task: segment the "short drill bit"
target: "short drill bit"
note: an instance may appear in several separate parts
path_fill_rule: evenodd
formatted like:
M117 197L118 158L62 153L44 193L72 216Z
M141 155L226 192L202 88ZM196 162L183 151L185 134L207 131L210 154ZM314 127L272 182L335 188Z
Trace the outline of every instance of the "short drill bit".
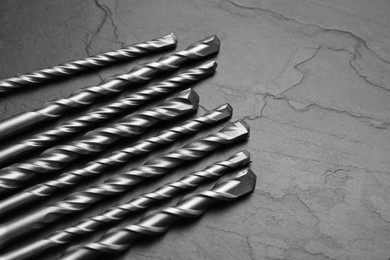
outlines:
M143 165L113 176L109 178L102 183L85 189L85 190L71 194L55 204L36 211L27 215L0 225L0 241L3 245L20 236L33 231L38 230L66 216L80 212L90 207L105 198L124 193L145 180L165 175L175 168L185 163L204 157L211 152L222 146L234 143L248 138L249 134L249 126L242 120L237 122L228 124L218 132L194 141L181 148L161 156L152 159Z
M182 91L179 95L168 99L160 105L150 109L126 117L112 126L100 128L87 133L79 139L64 145L59 145L45 151L36 158L29 160L24 163L17 163L0 170L0 194L5 194L12 190L23 186L30 180L37 176L44 176L62 169L77 159L83 156L96 154L102 151L112 144L122 139L138 136L157 124L161 122L173 120L179 117L196 111L198 107L199 96L191 89Z
M186 71L180 74L129 95L124 98L92 111L86 114L61 124L53 129L38 134L19 143L13 144L5 148L0 150L0 167L15 161L28 153L40 151L56 142L100 123L104 122L113 117L120 114L127 113L147 102L180 89L190 84L194 83L211 75L214 73L217 65L215 61L213 61Z
M172 71L177 69L185 63L191 61L201 59L218 52L220 44L219 40L216 36L212 36L191 45L186 49L161 58L157 61L144 64L133 68L129 73L120 75L114 76L105 80L99 85L81 89L75 92L66 98L60 99L46 103L43 107L33 111L22 113L4 120L0 122L0 141L4 138L29 129L33 126L48 120L52 120L61 116L71 109L86 107L99 98L120 93L128 87L149 81L154 77L163 72Z
M28 86L34 86L54 79L71 76L85 71L102 67L107 66L116 62L132 59L146 54L165 50L166 49L175 47L177 43L177 38L172 32L171 34L145 42L134 44L120 49L73 61L68 62L60 65L16 76L11 78L0 80L0 94L8 92Z
M33 202L52 196L55 192L72 187L86 178L90 178L98 175L102 173L110 167L122 165L135 157L147 154L161 146L167 145L184 136L188 136L210 126L218 123L231 117L232 113L232 109L230 105L226 104L215 109L205 113L204 115L184 122L166 130L162 131L156 135L137 142L129 146L106 157L101 158L91 162L81 168L64 173L52 180L39 184L5 199L0 202L0 216L7 214L20 207L31 204Z
M116 206L108 210L103 213L86 219L73 226L60 230L45 238L34 242L30 244L0 256L0 260L22 260L36 255L47 249L65 245L77 237L94 232L105 225L115 223L136 212L146 209L156 203L170 199L180 193L194 188L205 182L219 177L228 172L235 169L239 169L246 166L250 163L250 157L249 153L245 151L240 151L226 160L217 162L210 165L201 171L194 172L183 177L177 181L171 182L159 187L154 191L137 196L125 203Z
M69 250L59 259L66 260L96 259L96 257L106 254L111 254L123 252L127 249L140 238L144 236L152 236L159 235L167 231L172 224L182 219L190 219L198 217L204 214L209 207L221 201L231 201L239 198L254 191L256 183L256 175L249 169L240 172L231 178L224 179L217 183L212 189L192 195L186 197L174 206L155 211L145 215L138 223L124 226L109 230L102 238L97 241L86 244Z

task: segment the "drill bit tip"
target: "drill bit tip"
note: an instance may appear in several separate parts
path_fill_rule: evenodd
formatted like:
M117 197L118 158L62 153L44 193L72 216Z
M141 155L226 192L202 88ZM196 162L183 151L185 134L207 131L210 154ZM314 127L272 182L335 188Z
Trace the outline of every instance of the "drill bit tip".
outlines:
M223 129L221 134L223 134L225 138L230 139L228 140L233 140L237 141L247 139L249 135L250 128L249 127L243 120L239 120L239 121L227 124Z
M233 176L234 177L232 178L237 181L233 182L235 186L229 189L229 193L236 198L239 197L243 196L254 191L257 177L256 176L251 169L246 169ZM226 182L228 180L222 180L215 185L218 186ZM227 179L231 182L232 179Z
M219 114L214 117L216 120L221 120L225 118L230 118L232 115L233 109L230 104L225 104L223 105L222 105L216 109L214 109L222 113Z
M200 66L199 68L210 70L214 71L212 72L214 73L216 69L218 64L217 63L216 61L212 61L205 63Z
M203 48L197 53L204 56L207 56L218 52L220 48L220 41L218 37L214 35L212 35L200 41L190 45L187 49L189 49L202 45L206 45L209 47L207 48Z
M250 153L248 151L244 150L237 152L235 155L230 158L229 159L234 163L240 162L242 165L246 165L250 163L251 162L250 157Z
M162 37L168 44L171 44L176 46L178 41L178 37L173 33L171 33L167 35Z
M179 102L178 103L179 106L186 106L191 105L190 112L193 112L197 110L198 109L199 99L199 95L191 88L178 93L180 94L176 96L176 100L177 98ZM183 103L183 99L187 100L188 101L188 105L187 103L185 104ZM184 110L184 107L183 108Z

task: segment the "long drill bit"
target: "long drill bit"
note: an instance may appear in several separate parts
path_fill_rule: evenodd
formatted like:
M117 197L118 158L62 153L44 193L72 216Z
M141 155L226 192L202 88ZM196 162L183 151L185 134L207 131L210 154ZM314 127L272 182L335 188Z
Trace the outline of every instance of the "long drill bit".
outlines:
M196 111L198 107L199 96L191 89L187 89L176 96L168 99L160 105L150 109L126 117L112 126L100 128L87 133L79 139L64 145L59 145L45 151L36 158L29 160L24 163L17 163L0 170L0 195L7 193L14 189L24 186L27 182L37 176L44 176L62 169L77 159L83 156L95 154L101 152L110 145L122 139L138 136L157 124L161 122L173 120L179 117Z
M66 77L97 68L107 66L113 63L126 60L130 60L145 54L164 50L170 48L174 48L177 43L177 37L172 33L168 35L148 41L135 44L116 50L103 53L82 59L72 61L52 67L35 71L30 73L20 75L6 79L0 80L0 94L8 92L28 86L33 86L58 78Z
M218 52L220 44L219 40L216 36L212 36L191 45L186 49L161 58L157 61L144 64L133 68L129 73L115 76L107 79L97 86L93 86L81 89L75 92L66 98L60 99L46 103L43 107L33 111L22 113L4 120L0 122L0 141L4 138L29 129L33 126L48 120L52 120L61 116L69 110L76 108L81 108L89 105L99 98L119 93L130 86L146 82L150 80L157 75L163 72L172 71L177 69L186 62L200 59Z
M186 71L180 74L129 95L115 102L99 108L81 116L61 124L53 129L50 129L18 143L9 146L0 150L0 167L15 161L28 153L40 151L54 143L92 126L99 124L117 115L129 112L147 102L169 93L173 92L207 77L214 73L217 65L214 61Z
M108 156L98 159L87 164L82 168L73 170L62 174L55 179L39 184L5 199L0 202L0 216L10 213L16 209L53 195L57 191L66 189L74 186L86 178L90 178L99 175L111 167L122 165L135 157L147 154L161 146L169 144L182 137L193 134L205 128L218 123L231 117L232 113L232 109L230 105L226 104L206 113L202 116L189 120L171 128L162 131L156 135L146 139L137 142L119 151L115 152Z
M240 151L226 160L217 162L210 165L201 171L191 173L174 182L171 182L159 187L154 191L137 196L125 203L116 206L108 210L103 213L83 220L77 224L67 228L62 229L43 239L34 242L16 250L6 253L0 257L1 260L22 260L36 255L50 248L62 246L70 242L77 237L91 233L106 225L118 222L133 213L146 209L155 203L167 200L184 191L190 190L198 186L203 182L217 178L232 170L241 168L247 166L250 161L250 157L249 153L245 151Z
M109 178L102 183L72 194L57 202L53 205L45 207L27 215L0 225L0 247L14 239L20 236L40 229L68 215L75 214L88 208L105 198L126 192L136 185L147 179L161 176L168 173L173 169L185 163L204 157L221 146L231 144L246 139L249 135L249 128L244 121L240 121L227 124L223 129L218 132L192 142L181 148L164 155L152 159L143 165L113 176Z
M59 259L64 260L78 260L87 259L92 260L99 256L106 254L111 254L123 252L127 249L141 237L146 236L153 236L161 234L167 231L172 224L182 219L190 219L198 217L204 214L208 208L216 203L223 201L229 201L234 200L254 191L256 183L256 175L249 169L240 172L231 178L224 179L217 183L212 189L186 197L174 206L165 208L145 215L138 223L125 226L109 230L102 238L97 241L86 244L69 250Z

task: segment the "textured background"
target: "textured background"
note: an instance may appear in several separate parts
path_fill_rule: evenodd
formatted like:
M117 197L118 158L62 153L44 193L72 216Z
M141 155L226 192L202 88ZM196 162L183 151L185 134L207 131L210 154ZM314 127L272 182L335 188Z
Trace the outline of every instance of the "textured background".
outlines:
M348 0L344 1L296 0L292 1L270 0L150 1L53 1L3 0L0 9L0 57L1 77L6 77L120 47L126 44L146 40L172 32L179 36L179 49L212 34L218 35L222 42L221 51L217 58L219 65L217 75L194 86L201 98L200 114L228 101L234 108L234 120L245 117L252 130L249 141L228 149L221 150L201 161L178 169L167 177L146 184L118 199L104 202L81 215L67 219L36 234L23 238L9 247L17 247L62 227L78 221L80 217L98 213L108 206L127 199L132 195L177 178L188 171L201 169L213 161L225 158L240 149L247 148L252 154L252 168L258 175L257 189L251 196L229 206L212 209L202 219L177 225L164 236L143 241L124 254L112 259L264 259L386 259L390 256L390 178L389 174L390 144L390 2L383 0ZM38 107L44 102L66 96L81 87L96 84L110 75L126 72L135 65L159 57L155 55L100 71L16 93L0 98L0 119ZM115 170L108 172L97 183L113 173L139 164L142 159ZM38 259L53 259L60 251L54 249ZM100 232L75 243L100 237ZM76 188L81 189L92 182L88 182ZM123 222L131 223L137 216ZM188 140L182 140L169 150ZM150 156L164 152L160 149ZM67 194L59 194L53 201Z

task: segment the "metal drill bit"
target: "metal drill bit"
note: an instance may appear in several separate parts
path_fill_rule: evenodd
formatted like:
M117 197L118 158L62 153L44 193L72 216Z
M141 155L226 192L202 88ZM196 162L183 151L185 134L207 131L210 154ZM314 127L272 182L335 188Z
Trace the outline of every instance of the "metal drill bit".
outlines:
M198 95L191 89L187 89L176 96L168 99L160 105L142 112L128 116L112 126L100 128L87 133L79 139L64 145L59 145L45 151L36 158L29 160L24 163L14 164L0 170L0 194L7 193L12 190L23 186L30 180L37 176L44 176L62 169L77 159L83 156L95 154L101 152L110 145L122 139L138 136L158 123L175 119L181 116L197 111L199 98Z
M5 148L0 150L0 166L16 161L18 158L29 153L40 151L54 143L92 126L103 122L115 116L125 112L127 113L147 102L156 98L180 89L186 86L209 76L214 73L217 65L215 61L212 61L195 68L186 71L180 74L131 94L120 100L99 108L81 116L61 124L53 129L47 130L19 143L13 144Z
M230 123L218 132L192 142L181 148L164 155L152 159L143 165L113 176L109 178L102 183L72 194L57 202L53 205L41 209L12 221L0 225L0 244L5 244L18 237L25 234L39 229L68 215L77 213L90 207L105 198L126 192L136 185L147 179L161 176L168 173L173 169L185 163L204 157L221 146L231 144L246 139L249 135L249 128L244 121L239 121L234 123Z
M33 111L22 113L4 120L0 122L0 140L30 128L33 126L48 120L52 120L61 116L71 109L86 107L99 98L110 95L113 95L121 92L128 87L136 84L147 82L157 75L163 72L172 71L177 69L186 62L200 59L218 52L220 44L219 40L216 36L212 36L191 45L186 49L161 58L157 61L144 64L133 68L129 73L115 76L105 80L99 85L78 90L66 98L60 99L46 103L43 107Z
M219 177L232 170L241 168L247 166L250 162L250 157L249 153L245 151L240 151L226 160L217 162L210 165L201 171L191 173L176 181L168 183L151 192L140 195L133 198L129 201L111 208L103 213L83 220L77 224L67 228L62 229L43 239L34 242L23 247L7 253L1 256L0 259L5 260L19 260L34 256L47 249L65 245L77 237L91 233L105 225L118 222L133 213L146 209L155 203L167 200L175 196L179 193L185 191L190 190L198 186L202 183Z
M111 51L82 59L72 61L49 68L35 71L34 72L20 75L11 78L0 80L0 94L8 92L28 86L33 86L58 78L66 77L77 74L81 72L106 66L120 61L129 60L145 54L164 50L170 48L174 48L177 43L177 38L172 32L171 34L145 42L134 44L117 50Z
M137 156L145 155L161 146L169 144L182 137L193 134L205 128L218 123L231 117L232 113L232 109L230 105L226 104L206 113L202 116L189 120L178 125L163 131L154 136L137 142L129 146L106 157L100 158L87 164L82 168L73 170L62 174L55 179L39 184L6 199L0 201L0 216L7 214L18 208L53 195L57 191L66 189L74 186L86 178L90 178L98 175L102 173L110 167L122 165Z
M59 259L66 260L96 259L96 257L106 254L111 254L123 252L127 249L141 237L146 236L152 236L159 235L167 231L172 224L182 219L190 219L198 217L204 214L209 207L221 201L229 201L234 200L254 191L256 183L256 175L249 169L240 172L231 178L227 178L220 181L210 190L191 195L186 197L174 206L155 211L145 215L138 223L124 226L109 230L103 237L97 241L86 244L69 250Z

